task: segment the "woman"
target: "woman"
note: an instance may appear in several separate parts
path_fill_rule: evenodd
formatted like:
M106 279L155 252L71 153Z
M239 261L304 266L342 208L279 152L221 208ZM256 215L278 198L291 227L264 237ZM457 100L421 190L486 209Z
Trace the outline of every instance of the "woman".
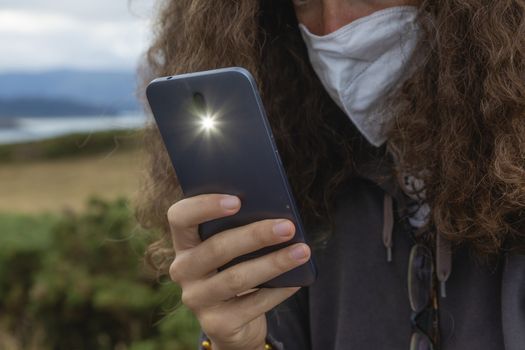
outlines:
M217 273L216 268L239 255L291 239L295 231L291 221L266 220L220 233L201 243L196 230L199 223L236 213L242 204L236 197L212 194L183 199L178 183L155 130L150 133L151 157L150 179L139 214L144 226L161 228L166 236L149 248L149 257L162 272L167 272L182 287L182 302L194 312L202 327L203 346L221 350L275 348L282 349L525 349L525 113L525 3L520 0L479 1L475 0L378 1L326 0L248 0L244 1L168 0L159 15L157 36L147 55L152 77L229 66L244 66L256 76L277 142L309 235L309 245L297 244ZM313 253L318 267L319 279L308 288L261 289L245 294L260 283L306 262Z

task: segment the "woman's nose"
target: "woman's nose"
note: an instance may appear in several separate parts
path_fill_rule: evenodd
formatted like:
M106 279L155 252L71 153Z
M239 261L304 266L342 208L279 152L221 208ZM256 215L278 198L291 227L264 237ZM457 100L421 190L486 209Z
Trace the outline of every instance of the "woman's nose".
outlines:
M319 33L315 33L318 35L327 35L338 30L340 28L355 20L349 11L341 11L341 6L335 2L329 1L325 1L324 4L321 19L320 17L321 22L318 28Z
M358 19L369 15L375 12L389 7L405 5L416 5L421 0L391 0L387 2L375 2L372 4L362 1L334 0L312 0L313 4L308 9L297 12L299 21L305 25L312 33L320 36L327 35Z
M311 7L304 13L299 12L299 19L313 34L321 36L329 34L336 31L353 21L368 14L371 12L368 6L362 6L346 0L323 0L314 2L317 5Z

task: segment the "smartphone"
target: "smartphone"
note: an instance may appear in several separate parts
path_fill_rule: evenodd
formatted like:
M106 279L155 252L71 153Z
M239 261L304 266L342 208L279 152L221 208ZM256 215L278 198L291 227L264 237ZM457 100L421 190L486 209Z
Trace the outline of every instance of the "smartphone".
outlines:
M295 224L296 233L290 241L276 245L236 258L218 270L222 270L243 261L264 255L294 243L305 242L305 231L283 166L253 77L245 68L233 67L228 68L157 78L148 85L146 93L152 112L185 197L213 193L233 194L241 199L241 210L234 215L199 224L199 235L203 241L216 233L264 219L287 218ZM317 270L312 256L308 262L257 287L277 287L308 286L316 280Z

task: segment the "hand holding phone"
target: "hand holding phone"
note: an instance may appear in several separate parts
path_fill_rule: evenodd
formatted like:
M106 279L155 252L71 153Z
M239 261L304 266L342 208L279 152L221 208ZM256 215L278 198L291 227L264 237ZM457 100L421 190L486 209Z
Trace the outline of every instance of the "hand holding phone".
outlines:
M219 194L205 194L183 199L171 206L168 212L168 217L176 257L170 268L170 277L182 287L182 301L195 315L199 321L202 329L211 338L214 349L263 349L267 331L265 313L298 291L300 287L276 288L265 288L237 297L244 292L251 289L308 261L310 254L308 246L303 243L298 243L263 256L245 261L220 271L218 268L236 257L267 247L288 241L295 235L295 228L292 222L287 220L263 220L217 233L205 241L201 241L197 228L199 224L219 218L235 215L240 209L242 204L237 197ZM291 253L295 247L305 254L302 258Z

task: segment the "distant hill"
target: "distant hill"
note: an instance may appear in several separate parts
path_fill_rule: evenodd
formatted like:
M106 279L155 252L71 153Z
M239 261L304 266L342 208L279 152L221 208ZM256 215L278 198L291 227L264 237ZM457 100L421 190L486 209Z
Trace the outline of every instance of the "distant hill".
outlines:
M78 108L78 112L90 106L98 110L103 109L109 111L134 111L142 108L135 97L136 85L137 87L136 75L134 71L87 71L65 70L56 70L44 72L24 72L0 73L0 98L3 102L10 101L10 105L3 107L13 109L19 107L29 109L36 108L36 105L32 107L20 105L19 102L21 98L31 99L33 103L48 105L48 102L56 105L60 101L66 104L61 108L65 110Z
M98 106L86 103L71 100L56 98L26 97L6 99L0 99L0 118L33 117L52 117L75 116L83 116L116 115L118 111L108 107Z

